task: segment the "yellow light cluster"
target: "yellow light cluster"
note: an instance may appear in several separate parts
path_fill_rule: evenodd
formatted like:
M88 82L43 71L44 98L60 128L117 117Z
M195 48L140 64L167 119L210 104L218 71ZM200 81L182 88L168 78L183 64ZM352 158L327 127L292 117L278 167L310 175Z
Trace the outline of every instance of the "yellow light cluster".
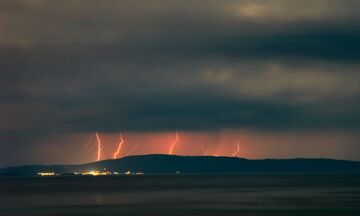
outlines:
M59 174L52 172L40 172L38 173L37 174L37 175L42 176L58 176Z
M116 172L102 171L94 170L90 170L92 171L78 172L77 172L72 173L76 176L101 176L118 175L144 175L144 173L142 172L137 172L127 171L123 173ZM40 172L36 174L40 176L58 176L60 175L54 172Z
M126 174L124 175L142 175L145 173L141 172L134 172L128 171L124 173Z
M112 173L107 171L103 172L92 170L93 171L85 172L81 173L81 175L85 175L98 176L104 176L111 175Z

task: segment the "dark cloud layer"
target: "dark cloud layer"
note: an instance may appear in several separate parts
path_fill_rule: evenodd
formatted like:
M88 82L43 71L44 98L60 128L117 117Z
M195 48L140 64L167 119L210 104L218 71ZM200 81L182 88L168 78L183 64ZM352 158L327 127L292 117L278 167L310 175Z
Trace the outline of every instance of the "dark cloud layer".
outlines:
M161 130L212 130L243 127L270 130L344 130L357 131L360 126L359 84L360 28L359 1L344 0L288 1L283 0L265 1L154 1L150 4L146 1L32 1L6 0L0 2L0 130L2 134L17 133L113 131L123 130L134 131Z

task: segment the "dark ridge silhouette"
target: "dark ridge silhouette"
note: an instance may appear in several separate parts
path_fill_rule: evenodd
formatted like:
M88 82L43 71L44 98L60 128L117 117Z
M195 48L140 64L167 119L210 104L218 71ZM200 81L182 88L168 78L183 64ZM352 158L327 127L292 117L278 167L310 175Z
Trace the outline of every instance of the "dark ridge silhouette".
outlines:
M0 176L31 176L35 175L39 172L53 172L63 174L88 171L93 170L106 170L112 172L124 172L128 171L139 172L143 172L146 174L175 174L178 172L182 174L238 174L246 172L337 172L360 172L360 162L352 161L325 159L274 159L252 160L240 158L226 157L198 156L153 155L141 155L139 156L130 156L114 160L105 160L91 163L76 165L35 165L12 167L4 168L0 169Z

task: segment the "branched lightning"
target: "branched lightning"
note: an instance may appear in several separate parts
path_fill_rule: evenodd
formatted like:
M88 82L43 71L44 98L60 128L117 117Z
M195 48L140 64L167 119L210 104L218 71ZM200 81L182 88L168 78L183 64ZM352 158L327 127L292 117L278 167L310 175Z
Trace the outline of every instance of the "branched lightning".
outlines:
M121 133L120 134L120 141L118 145L117 149L114 153L113 155L113 159L117 159L118 158L118 154L120 153L122 146L124 142L124 140Z
M98 132L95 132L95 134L97 142L97 161L100 161L102 158L102 142L101 140ZM122 148L125 142L124 138L123 137L121 132L120 134L120 140L117 147L116 151L113 154L113 159L117 159L121 153L122 152ZM173 156L176 145L180 142L180 137L178 132L176 132L175 135L175 140L173 141L169 147L169 151L168 154ZM240 144L241 140L239 140L236 144L236 148L234 152L232 153L232 157L238 157L238 155L240 151ZM136 145L126 153L128 155L132 153L137 147L137 145ZM204 156L208 155L208 152L206 148L203 154ZM212 155L216 157L219 156L217 153L215 153Z
M169 151L169 155L172 155L173 153L173 151L176 145L179 141L180 140L178 132L176 132L175 136L175 140L170 147Z
M96 131L97 146L98 149L97 154L97 161L100 161L101 159L101 153L102 149L101 148L101 141L99 136L97 132Z

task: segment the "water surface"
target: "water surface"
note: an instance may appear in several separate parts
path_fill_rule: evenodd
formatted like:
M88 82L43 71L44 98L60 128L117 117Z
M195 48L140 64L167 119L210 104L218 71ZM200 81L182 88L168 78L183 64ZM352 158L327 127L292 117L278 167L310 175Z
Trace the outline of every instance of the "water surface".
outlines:
M16 216L21 215L69 215L73 216L78 215L222 215L240 215L244 216L261 215L360 215L360 174L242 174L244 175L228 176L208 175L190 176L183 175L175 176L147 176L77 177L34 177L12 178L0 178L0 215Z

